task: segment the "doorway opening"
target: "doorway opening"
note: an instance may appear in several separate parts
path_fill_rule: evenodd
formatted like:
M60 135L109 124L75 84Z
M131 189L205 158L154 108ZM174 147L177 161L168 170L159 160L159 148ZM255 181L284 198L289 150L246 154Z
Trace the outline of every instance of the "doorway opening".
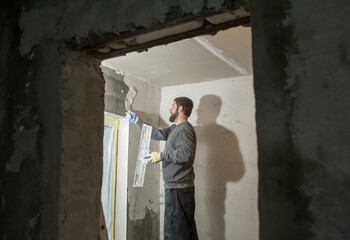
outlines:
M180 96L187 96L193 100L194 108L189 121L196 129L198 142L194 168L196 176L196 218L200 239L227 239L234 237L240 239L257 239L259 222L257 200L258 179L255 116L255 100L253 86L251 47L251 28L241 26L222 31L213 36L205 35L151 48L141 53L133 52L121 57L108 59L102 62L102 67L110 70L128 86L132 104L131 109L146 122L160 128L169 126L168 111L174 98ZM125 206L127 213L123 217L127 223L124 234L152 234L157 233L154 239L163 239L162 231L164 204L164 193L160 166L148 166L146 173L144 188L132 188L132 182L136 161L136 156L140 131L136 126L130 124L129 133L127 181L127 202ZM164 143L151 141L151 151L163 151ZM110 84L106 81L106 87Z

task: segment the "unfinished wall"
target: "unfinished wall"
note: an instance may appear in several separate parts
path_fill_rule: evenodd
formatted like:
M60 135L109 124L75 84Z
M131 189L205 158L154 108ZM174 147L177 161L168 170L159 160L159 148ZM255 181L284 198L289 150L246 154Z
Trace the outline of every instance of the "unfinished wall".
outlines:
M129 135L129 149L128 172L128 214L127 235L127 239L134 240L149 240L158 239L159 235L159 167L151 164L147 166L143 188L134 188L133 186L134 175L135 171L141 131L135 124L130 124ZM160 88L126 74L124 77L127 85L136 92L136 96L133 99L132 109L141 119L150 124L157 126L159 122L160 96ZM158 151L160 145L155 141L151 141L151 151Z
M63 113L62 126L62 149L60 183L59 214L59 239L98 239L99 219L95 214L99 214L101 202L102 166L103 143L104 103L104 81L101 71L99 67L101 63L93 57L78 53L68 53L65 58L65 65L63 69L62 100L62 109ZM91 131L93 126L95 131Z
M259 149L259 161L260 185L259 189L260 239L264 240L277 239L350 239L350 210L349 206L350 158L349 142L350 138L349 122L350 118L350 103L349 99L350 85L350 34L348 30L350 26L350 2L346 0L312 2L299 0L281 1L276 2L271 0L256 1L251 1L253 40L254 78L257 107L257 125Z
M105 111L111 113L121 116L125 116L125 99L129 90L128 87L124 81L124 77L122 73L101 64L101 69L103 73L105 81Z
M197 146L196 157L194 166L195 172L196 198L196 219L199 238L205 240L240 239L258 239L258 227L257 192L258 184L257 151L255 124L255 106L252 76L243 77L192 84L188 84L162 88L161 117L168 124L169 110L174 98L180 96L186 96L194 100L194 108L189 121L194 127L197 135Z

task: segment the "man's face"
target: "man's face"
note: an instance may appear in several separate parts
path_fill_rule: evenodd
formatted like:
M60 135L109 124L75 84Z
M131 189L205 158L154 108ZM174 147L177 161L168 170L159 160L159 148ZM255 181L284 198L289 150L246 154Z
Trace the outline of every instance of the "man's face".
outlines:
M171 108L169 109L171 116L170 114L169 120L170 122L174 122L178 115L178 106L177 106L175 101L174 101Z

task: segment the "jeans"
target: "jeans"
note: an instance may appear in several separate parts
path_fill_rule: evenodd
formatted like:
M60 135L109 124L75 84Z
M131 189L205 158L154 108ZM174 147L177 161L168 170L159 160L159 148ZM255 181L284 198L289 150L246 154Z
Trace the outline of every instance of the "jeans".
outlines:
M195 213L195 187L190 187L188 188L181 188L177 189L165 188L165 205L164 228L164 240L198 240L198 237L196 225L194 217Z

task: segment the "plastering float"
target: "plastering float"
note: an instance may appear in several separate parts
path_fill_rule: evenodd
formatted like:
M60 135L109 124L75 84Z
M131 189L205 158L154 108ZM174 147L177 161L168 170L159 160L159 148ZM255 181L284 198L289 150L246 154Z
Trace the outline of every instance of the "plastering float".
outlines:
M144 124L142 126L140 141L138 152L134 178L133 187L143 187L147 164L149 163L149 159L145 159L144 157L145 155L150 153L150 142L151 138L152 126L151 126Z

